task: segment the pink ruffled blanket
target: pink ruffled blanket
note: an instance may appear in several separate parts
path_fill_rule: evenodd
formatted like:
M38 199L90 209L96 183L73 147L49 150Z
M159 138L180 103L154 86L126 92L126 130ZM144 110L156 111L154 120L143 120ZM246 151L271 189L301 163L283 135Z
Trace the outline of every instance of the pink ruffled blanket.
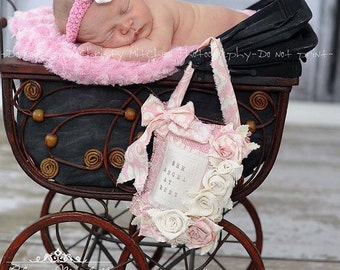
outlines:
M133 62L121 61L99 56L80 56L77 50L77 45L68 43L63 35L59 33L54 21L54 15L51 7L39 7L39 8L24 12L16 12L14 16L10 21L10 30L16 40L14 48L14 54L19 58L23 60L35 63L42 63L46 68L64 79L76 82L80 84L123 85L147 83L159 80L175 73L177 70L176 66L182 64L187 55L196 48L196 46L178 47L172 49L160 57L152 59L147 62Z

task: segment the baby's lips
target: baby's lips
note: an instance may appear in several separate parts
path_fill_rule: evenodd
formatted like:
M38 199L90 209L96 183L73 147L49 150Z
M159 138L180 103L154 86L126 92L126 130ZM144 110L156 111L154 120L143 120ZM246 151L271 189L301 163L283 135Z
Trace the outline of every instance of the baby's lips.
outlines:
M144 28L142 27L137 27L134 32L134 36L136 37L140 36L140 35L143 31Z
M134 32L134 36L137 37L140 33L141 29L136 29Z

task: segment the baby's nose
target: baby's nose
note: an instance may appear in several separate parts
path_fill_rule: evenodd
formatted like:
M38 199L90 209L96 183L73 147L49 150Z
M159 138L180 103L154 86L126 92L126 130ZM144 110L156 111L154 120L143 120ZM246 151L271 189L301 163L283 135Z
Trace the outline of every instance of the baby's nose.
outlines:
M124 35L128 33L131 28L132 24L132 20L124 20L126 21L122 21L120 25L120 29L121 35L122 33Z

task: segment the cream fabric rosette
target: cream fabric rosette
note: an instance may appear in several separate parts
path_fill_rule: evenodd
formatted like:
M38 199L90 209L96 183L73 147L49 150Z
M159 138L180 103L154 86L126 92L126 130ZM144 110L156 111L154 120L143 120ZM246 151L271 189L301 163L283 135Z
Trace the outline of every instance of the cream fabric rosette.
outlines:
M202 181L202 185L205 190L209 191L217 197L224 208L229 209L233 208L232 202L230 198L237 181L241 178L243 170L243 165L231 160L221 160L213 158L210 158L210 162L214 168L207 171Z
M175 209L167 210L151 209L147 211L154 223L154 224L162 235L167 239L171 241L178 237L182 234L188 229L189 219L182 211Z
M189 216L191 216L200 217L198 216L206 217L214 221L215 222L219 222L222 218L223 208L222 208L220 203L220 199L211 192L212 191L207 190L203 190L197 194L192 194L193 198L191 199L187 205L188 209L189 210L185 213Z

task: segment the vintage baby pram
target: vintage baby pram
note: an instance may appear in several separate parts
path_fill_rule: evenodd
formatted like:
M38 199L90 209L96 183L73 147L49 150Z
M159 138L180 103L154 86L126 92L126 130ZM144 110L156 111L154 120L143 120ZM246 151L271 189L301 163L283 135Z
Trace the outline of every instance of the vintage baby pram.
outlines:
M279 148L284 125L289 96L292 86L298 84L298 78L301 74L301 60L305 60L305 54L316 45L317 39L308 22L311 17L310 10L303 0L262 0L249 8L259 12L221 36L236 93L242 122L249 125L253 134L251 139L262 147L250 155L244 162L244 173L233 193L234 211L226 213L219 225L223 227L216 250L205 256L198 256L194 251L181 246L175 248L139 236L137 228L129 224L131 219L126 208L135 191L131 183L116 185L116 178L123 164L124 151L142 132L140 125L140 107L151 92L166 101L182 76L182 70L157 82L124 86L84 85L67 81L50 72L42 65L29 63L13 58L1 59L4 121L7 135L14 154L21 167L34 181L49 190L41 210L41 218L18 235L8 248L2 259L0 269L264 269L261 253L263 241L260 220L254 207L247 198L267 177L275 161ZM192 61L196 70L185 99L195 102L196 113L204 122L221 123L219 105L209 64L208 49L198 54L193 52L187 59ZM27 242L40 237L46 250L29 252ZM246 219L236 225L232 221L232 215L245 215ZM235 260L232 255L244 258Z

